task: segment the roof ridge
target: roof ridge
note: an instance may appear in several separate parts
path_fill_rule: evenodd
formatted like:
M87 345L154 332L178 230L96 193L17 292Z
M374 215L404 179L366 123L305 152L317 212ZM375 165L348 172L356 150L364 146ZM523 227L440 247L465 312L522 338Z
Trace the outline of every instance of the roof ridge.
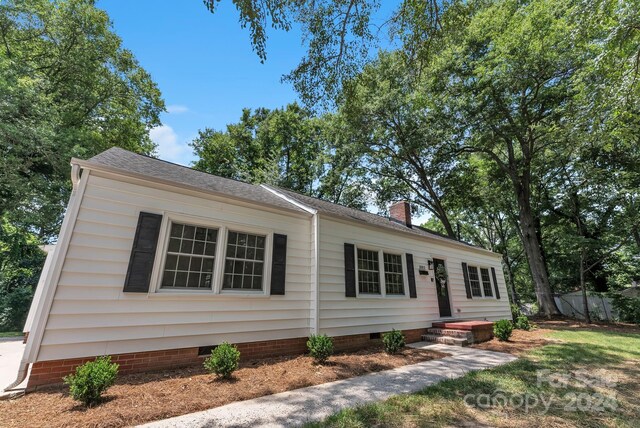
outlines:
M162 162L173 166L177 166L183 168L202 174L208 175L225 180L233 181L239 183L250 185L256 187L260 187L260 184L256 184L248 182L243 180L227 177L196 169L192 167L173 162L163 159L151 156L146 154L134 152L117 146L114 146L88 159L89 162L94 158L104 153L111 151L115 149L146 158L151 160L156 161Z
M381 218L386 219L390 221L394 221L390 217L381 215L376 213L374 213L356 208L351 207L338 203L333 202L328 200L313 196L303 194L290 189L283 188L275 185L267 184L269 186L275 189L279 190L283 190L294 194L313 199L323 202L339 206L348 209L356 211L363 213L377 216Z
M148 155L133 152L120 147L114 146L92 157L87 161L112 166L125 171L132 168L133 164L125 166L114 165L109 158L118 157L118 153L135 156L150 161L162 162L173 167L177 166L191 173L197 173L200 178L193 177L186 182L206 179L206 177L220 181L220 185L232 187L230 183L249 186L249 188L230 190L212 189L209 184L204 185L207 189L215 191L255 203L262 203L273 206L273 201L265 200L263 196L251 195L254 189L268 194L281 202L277 204L282 209L281 203L291 209L309 212L308 208L318 211L325 211L332 215L365 223L373 227L388 228L400 232L407 232L422 236L445 240L481 250L493 252L482 247L448 236L413 223L409 226L395 221L390 217L333 202L317 197L306 195L293 190L266 183L255 184L237 179L225 177ZM155 170L151 173L143 169L137 172L149 176L157 175ZM178 180L173 177L167 179L186 184L184 176ZM240 196L239 192L248 194ZM154 165L153 170L159 169ZM287 195L293 200L288 200ZM197 184L191 183L197 187ZM326 204L325 206L317 204Z

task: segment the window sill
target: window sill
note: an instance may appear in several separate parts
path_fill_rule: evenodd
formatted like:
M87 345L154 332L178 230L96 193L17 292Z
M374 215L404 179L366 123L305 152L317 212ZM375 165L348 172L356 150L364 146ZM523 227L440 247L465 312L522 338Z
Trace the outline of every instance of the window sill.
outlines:
M408 295L391 295L371 294L361 293L356 296L356 299L361 300L365 300L390 299L397 300L408 299Z
M218 293L211 291L194 291L190 292L162 290L163 291L150 292L148 295L148 299L169 300L173 299L178 300L219 300L242 299L266 299L272 297L262 292L253 293L243 292L231 292L225 291Z

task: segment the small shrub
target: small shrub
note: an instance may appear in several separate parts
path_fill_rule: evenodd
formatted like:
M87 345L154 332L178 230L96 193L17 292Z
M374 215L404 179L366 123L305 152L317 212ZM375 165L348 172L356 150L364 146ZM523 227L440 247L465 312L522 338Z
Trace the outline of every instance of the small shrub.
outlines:
M239 367L240 352L235 345L232 345L226 342L223 342L212 350L211 355L207 358L205 360L203 364L205 368L209 373L216 374L218 377L227 379Z
M312 356L317 363L323 363L332 355L333 351L333 339L327 335L323 334L324 335L311 335L307 342L307 347L311 356Z
M611 297L612 299L612 305L615 310L620 321L640 324L640 298L628 297L618 293L612 293Z
M518 318L522 316L525 316L524 312L521 309L517 304L511 304L510 306L511 308L512 318L514 321Z
M522 315L522 316L517 317L514 324L514 328L523 330L527 331L531 330L532 327L527 316Z
M383 335L382 339L386 353L391 354L395 354L405 346L405 338L402 332L398 330L392 329L392 331L384 334Z
M501 341L507 341L510 337L512 333L513 329L513 325L511 321L504 319L505 320L500 320L494 323L493 331L495 336Z
M63 378L64 383L69 385L69 391L72 398L88 406L91 406L98 403L102 395L108 388L114 384L118 373L119 365L111 362L111 356L99 357L76 368L75 374L71 374Z

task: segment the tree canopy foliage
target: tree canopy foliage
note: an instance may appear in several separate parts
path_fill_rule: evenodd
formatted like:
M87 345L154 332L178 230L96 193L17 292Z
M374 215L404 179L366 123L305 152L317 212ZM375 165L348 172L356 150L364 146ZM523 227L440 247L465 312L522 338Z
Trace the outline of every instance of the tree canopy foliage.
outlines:
M0 3L0 217L4 230L0 240L0 248L8 245L14 249L55 241L71 189L69 160L73 157L87 158L115 145L148 155L154 152L154 146L149 137L149 129L160 124L159 115L164 109L164 103L157 87L147 72L140 66L131 52L123 48L121 40L112 30L109 18L105 12L95 7L93 0L8 0ZM13 262L4 252L0 264L0 287L3 303L8 297L8 290L21 289L28 302L39 271L38 263L32 264L27 260ZM30 265L32 278L16 284L12 278L24 277L24 271L14 267L24 263ZM28 259L42 262L38 252L23 255Z
M316 2L235 2L241 12L249 5L262 11L258 14L243 14L245 22L252 22L252 16L261 16L253 24L264 27L253 34L253 43L263 60L266 52L266 22L275 15L281 29L300 24L305 32L308 53L288 76L309 108L328 101L336 111L325 116L343 123L338 150L351 152L362 170L358 176L379 205L403 198L432 215L429 226L502 253L512 296L529 298L534 294L544 314L558 313L551 292L587 286L603 291L637 277L640 246L638 199L640 164L640 3L636 0L477 0L473 1L401 0L386 17L376 0L328 1ZM393 43L389 45L380 44L380 30L373 25L374 18L385 23ZM377 56L370 54L375 47L383 48Z

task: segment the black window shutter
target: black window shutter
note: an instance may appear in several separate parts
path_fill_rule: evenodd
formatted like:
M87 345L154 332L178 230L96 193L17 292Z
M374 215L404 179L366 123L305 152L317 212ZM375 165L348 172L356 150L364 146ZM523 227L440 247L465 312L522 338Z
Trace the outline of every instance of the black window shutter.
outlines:
M287 241L287 235L279 234L273 234L273 241L272 267L271 274L271 284L270 295L285 295L285 289L286 265Z
M407 253L404 255L406 256L407 272L408 276L409 294L410 298L417 298L416 281L415 276L415 272L413 258L413 254Z
M356 297L356 289L355 266L355 248L353 244L345 243L344 246L345 275L345 297Z
M495 268L492 267L491 270L493 280L494 284L495 293L496 299L500 299L500 295L499 290L496 273Z
M464 279L466 294L468 299L471 299L472 297L471 289L468 271L467 267L467 263L462 262L462 267Z
M123 291L128 292L146 293L149 289L150 281L162 219L162 215L144 212L140 212L129 263Z

